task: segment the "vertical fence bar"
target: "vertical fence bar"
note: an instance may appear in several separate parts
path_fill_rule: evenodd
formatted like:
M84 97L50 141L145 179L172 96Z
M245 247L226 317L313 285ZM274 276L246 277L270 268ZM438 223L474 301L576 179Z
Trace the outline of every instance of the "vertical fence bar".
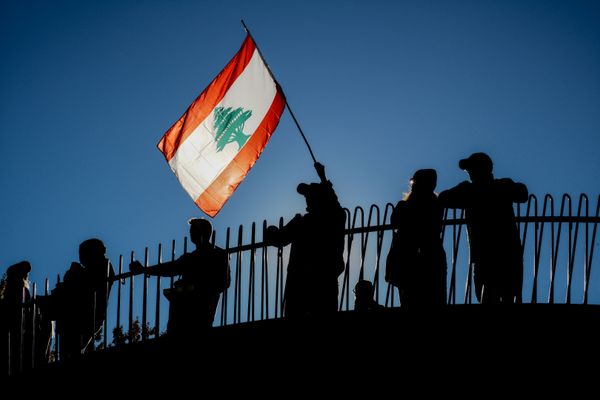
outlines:
M569 200L569 217L568 232L567 267L567 287L566 298L565 302L570 305L571 297L571 279L573 266L572 265L573 243L573 232L572 211L572 204Z
M448 303L452 304L456 304L456 271L458 260L459 247L462 233L462 225L457 226L457 210L453 208L453 216L454 224L453 222L452 249L452 262L451 283L452 291L448 295ZM469 302L469 305L472 301L472 288L471 282L472 270L470 260L468 262L469 266L467 276L467 280L465 292L465 303ZM461 209L459 219L464 219L464 210Z
M14 332L18 338L17 340L18 348L17 350L18 366L17 370L21 373L23 373L24 365L24 358L23 360L24 352L24 334L25 312L24 308L25 298L25 290L24 286L21 290L21 294L19 307L18 326L18 332Z
M52 356L52 341L56 339L56 326L55 321L50 321L50 330L49 334L50 334L49 340L46 345L44 352L47 361L55 361L56 358ZM49 286L49 279L45 277L44 284L44 295L47 299L50 293Z
M35 282L32 286L30 311L31 311L30 321L32 329L31 336L30 351L31 351L29 363L29 368L33 369L35 367L36 345L36 337L37 315L37 306L36 302L37 294L37 287Z
M341 294L340 298L340 302L338 310L343 311L344 297L348 298L347 291L349 280L350 270L351 252L354 233L347 233L347 248L346 252L347 256L345 269L344 274ZM343 209L347 212L348 229L353 229L355 226L356 218L359 208L362 212L362 207L357 207L351 220L350 217L350 212L345 208Z
M381 260L383 241L386 230L384 228L376 231L376 242L375 269L373 277L374 297L379 304L379 280L381 264ZM384 207L384 214L381 222L385 227L387 219L387 204L385 209ZM378 226L379 224L379 215L378 217Z
M551 229L550 246L550 269L549 288L548 303L550 304L554 303L554 293L555 281L556 265L557 259L555 251L556 246L555 221L555 215L554 200L552 196L548 195L547 194L547 198L550 205L550 212L551 218L550 225Z
M577 218L575 222L575 230L572 239L572 246L570 246L569 267L569 273L567 293L568 293L567 299L568 297L567 303L569 304L571 303L572 289L572 276L574 271L575 265L575 258L577 247L577 243L580 223L581 211L583 199L581 196L578 203Z
M585 198L586 207L585 210L585 232L584 253L583 276L583 286L584 290L583 297L583 304L587 304L587 286L588 282L587 277L588 270L587 269L587 260L589 252L589 224L588 220L589 214L589 202L587 197L585 194L581 194L581 198Z
M238 231L238 238L236 254L237 255L236 260L235 283L234 292L234 323L241 323L241 291L242 263L242 251L239 249L242 245L243 231L243 227L244 226L240 225Z
M117 331L120 329L121 325L121 297L122 283L122 279L120 278L118 279L117 290L117 298L116 325ZM118 271L119 277L122 275L123 271L123 257L121 254L119 257L119 264ZM119 343L114 343L117 344L121 344Z
M585 210L586 214L589 214L589 210L588 199L585 194L581 194L579 198L577 215L577 219L574 237L572 266L574 271L575 259L576 252L577 246L578 236L580 224L582 223L582 210L584 202L585 204ZM586 229L585 246L584 251L587 251L587 238L588 240L587 231L587 222L585 222ZM585 265L584 267L584 276L585 274Z
M360 263L358 280L363 280L365 273L364 273L366 257L367 247L368 245L369 231L365 232L361 232L360 260L359 263ZM361 225L361 228L366 228L370 227L370 221L372 217L372 212L373 208L371 206L367 219L367 224L365 227L364 218Z
M176 242L174 238L171 243L171 260L169 261L173 262L175 261L176 253ZM172 289L173 289L174 280L174 276L171 276L169 280L169 288Z
M128 338L130 344L134 341L133 322L133 314L134 292L134 275L132 274L130 275L129 296L128 331ZM132 250L131 255L131 262L135 261L135 254Z
M570 196L566 195L562 195L559 217L561 220L558 224L558 229L556 237L556 241L554 244L554 260L553 270L554 270L551 289L552 293L551 299L553 304L555 300L555 290L554 283L556 275L556 271L558 263L558 259L563 223L562 219L565 217L565 207L568 201L569 207L569 216L571 213L571 201Z
M155 297L156 295L155 304L155 315L154 334L154 338L158 338L160 334L160 320L161 314L160 316L161 293L161 280L160 276L156 276L156 290ZM159 243L158 248L158 258L157 263L158 265L162 264L162 243Z
M387 203L385 212L384 221L385 222L389 221L391 233L390 246L388 250L388 255L389 257L389 252L393 243L394 237L396 230L396 226L393 225L393 221L391 221L391 216L394 210L394 205L390 203ZM386 289L384 304L384 307L393 306L394 302L394 287L389 282ZM389 218L387 217L389 208L391 211L389 214ZM386 259L386 270L387 268L387 257Z
M538 220L538 207L537 198L532 195L530 199L533 199L535 204L534 211L534 216L535 220L534 225L534 241L533 278L531 299L531 303L533 304L537 303L537 284L539 264L541 235L543 235L543 224L541 232Z
M267 226L266 220L263 220L262 229L262 239L263 241L261 257L261 320L269 319L269 298L268 294L269 290L268 271L268 248L266 244L264 239Z
M275 300L275 317L283 317L284 300L283 269L283 246L277 246L276 261L276 277ZM283 228L283 218L279 218L279 229Z
M227 323L228 298L228 290L227 288L222 294L221 320L221 326L225 326ZM226 231L226 241L225 250L227 254L228 268L230 268L231 258L230 251L230 228L228 227Z
M60 333L59 333L62 329L60 321L57 321L57 332L54 344L54 351L56 359L56 360L60 360L61 359L60 354L60 350L61 350L59 342L60 340ZM57 274L57 282L55 287L58 287L60 283L60 274Z
M104 297L103 301L104 309L102 310L103 320L103 341L102 343L103 349L106 349L108 344L108 321L109 291L112 286L112 278L110 274L112 270L112 265L108 259L106 263L105 274L105 278Z
M144 263L143 286L142 311L142 317L141 336L142 340L146 340L148 335L147 334L147 307L148 285L148 276L145 272L149 265L149 250L146 246L144 254Z
M594 251L598 222L596 221L593 225L591 241L591 245L589 251L589 256L586 256L586 262L585 269L586 271L585 276L584 299L584 304L588 304L588 299L589 285L591 274L591 268ZM600 194L597 199L597 203L595 215L596 220L600 215ZM586 215L586 219L590 216Z
M532 203L535 204L535 214L537 217L537 197L532 194L528 198L525 219L523 223L523 234L521 242L521 256L523 260L523 269L525 266L525 256L524 258L526 245L529 221L529 218L531 214L531 209ZM517 203L517 217L521 217L521 205ZM536 231L534 234L535 237L534 240L537 240L537 224L536 227ZM522 225L518 224L517 225L519 233L521 232L520 226ZM537 218L534 218L534 223L538 224ZM535 251L535 243L534 245L534 253Z
M453 219L454 223L452 226L452 251L451 255L452 259L452 264L449 295L448 302L450 304L456 304L456 276L457 254L457 250L459 241L458 238L456 220L456 209L452 209L453 215ZM466 301L466 294L465 296L465 303ZM448 208L446 214L446 216L448 212ZM469 290L467 287L467 293Z
M256 251L255 244L256 242L255 237L255 233L256 225L254 221L251 226L251 235L249 268L248 289L247 312L247 321L255 321L255 257Z

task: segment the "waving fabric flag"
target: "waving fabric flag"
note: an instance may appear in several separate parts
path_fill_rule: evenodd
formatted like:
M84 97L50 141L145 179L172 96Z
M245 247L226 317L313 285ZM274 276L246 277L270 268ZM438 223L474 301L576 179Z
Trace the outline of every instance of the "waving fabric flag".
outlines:
M237 54L189 107L179 120L166 132L157 146L164 156L183 187L203 212L212 217L217 214L257 160L277 126L281 115L285 107L285 99L279 87L273 79L252 38L248 35Z

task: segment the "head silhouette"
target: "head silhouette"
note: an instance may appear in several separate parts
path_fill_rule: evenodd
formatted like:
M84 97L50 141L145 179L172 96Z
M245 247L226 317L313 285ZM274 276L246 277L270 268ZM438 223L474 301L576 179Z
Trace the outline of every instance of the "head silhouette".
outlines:
M28 275L32 268L28 261L22 261L18 263L13 265L12 265L7 269L6 273L7 281L11 282L15 282L27 279Z
M188 221L190 228L190 239L196 246L203 244L208 243L211 237L212 233L212 224L207 220L203 218L193 218Z
M85 266L91 265L95 261L100 260L104 260L106 251L106 249L103 243L100 239L95 238L91 238L82 242L79 247L79 258L81 263Z
M468 158L462 159L459 162L459 168L460 168L468 172L471 181L475 183L491 179L492 178L493 164L492 160L487 154L482 152L481 152L471 154Z
M411 187L411 191L414 193L431 193L434 191L437 184L437 172L433 169L421 169L416 171L410 181Z
M359 280L356 284L354 290L355 296L357 300L369 300L373 299L374 292L373 283L367 280Z
M313 212L318 211L321 207L324 200L321 186L317 183L312 183L308 184L304 183L300 183L297 187L297 192L305 197L307 206L306 209L309 212Z

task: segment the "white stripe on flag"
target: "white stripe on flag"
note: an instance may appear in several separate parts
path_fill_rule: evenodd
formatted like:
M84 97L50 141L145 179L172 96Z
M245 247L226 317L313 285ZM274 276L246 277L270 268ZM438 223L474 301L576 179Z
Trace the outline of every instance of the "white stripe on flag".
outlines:
M214 112L211 112L207 117L190 135L179 147L173 158L168 162L171 168L188 194L194 199L198 198L210 185L233 159L239 151L237 143L232 143L226 146L221 152L217 152L214 129ZM243 132L248 135L252 135L260 124L272 104L276 94L276 87L257 50L255 50L249 63L231 87L217 107L226 107L241 108L252 111L252 115L245 123Z

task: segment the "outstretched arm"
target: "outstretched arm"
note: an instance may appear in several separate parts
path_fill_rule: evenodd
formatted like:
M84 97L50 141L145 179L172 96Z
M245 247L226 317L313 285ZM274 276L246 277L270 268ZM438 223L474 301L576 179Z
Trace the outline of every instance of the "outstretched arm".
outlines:
M264 234L264 239L267 244L273 246L285 246L291 243L301 229L302 220L302 216L300 214L296 214L287 224L280 228L276 226L272 225L267 228Z
M177 266L177 262L167 262L151 266L145 268L140 262L136 260L130 263L130 271L135 274L142 273L153 276L173 276L180 275L181 272Z
M470 182L464 181L454 187L447 190L441 192L438 197L439 203L443 208L465 208L467 205L470 197L469 194L470 186Z

